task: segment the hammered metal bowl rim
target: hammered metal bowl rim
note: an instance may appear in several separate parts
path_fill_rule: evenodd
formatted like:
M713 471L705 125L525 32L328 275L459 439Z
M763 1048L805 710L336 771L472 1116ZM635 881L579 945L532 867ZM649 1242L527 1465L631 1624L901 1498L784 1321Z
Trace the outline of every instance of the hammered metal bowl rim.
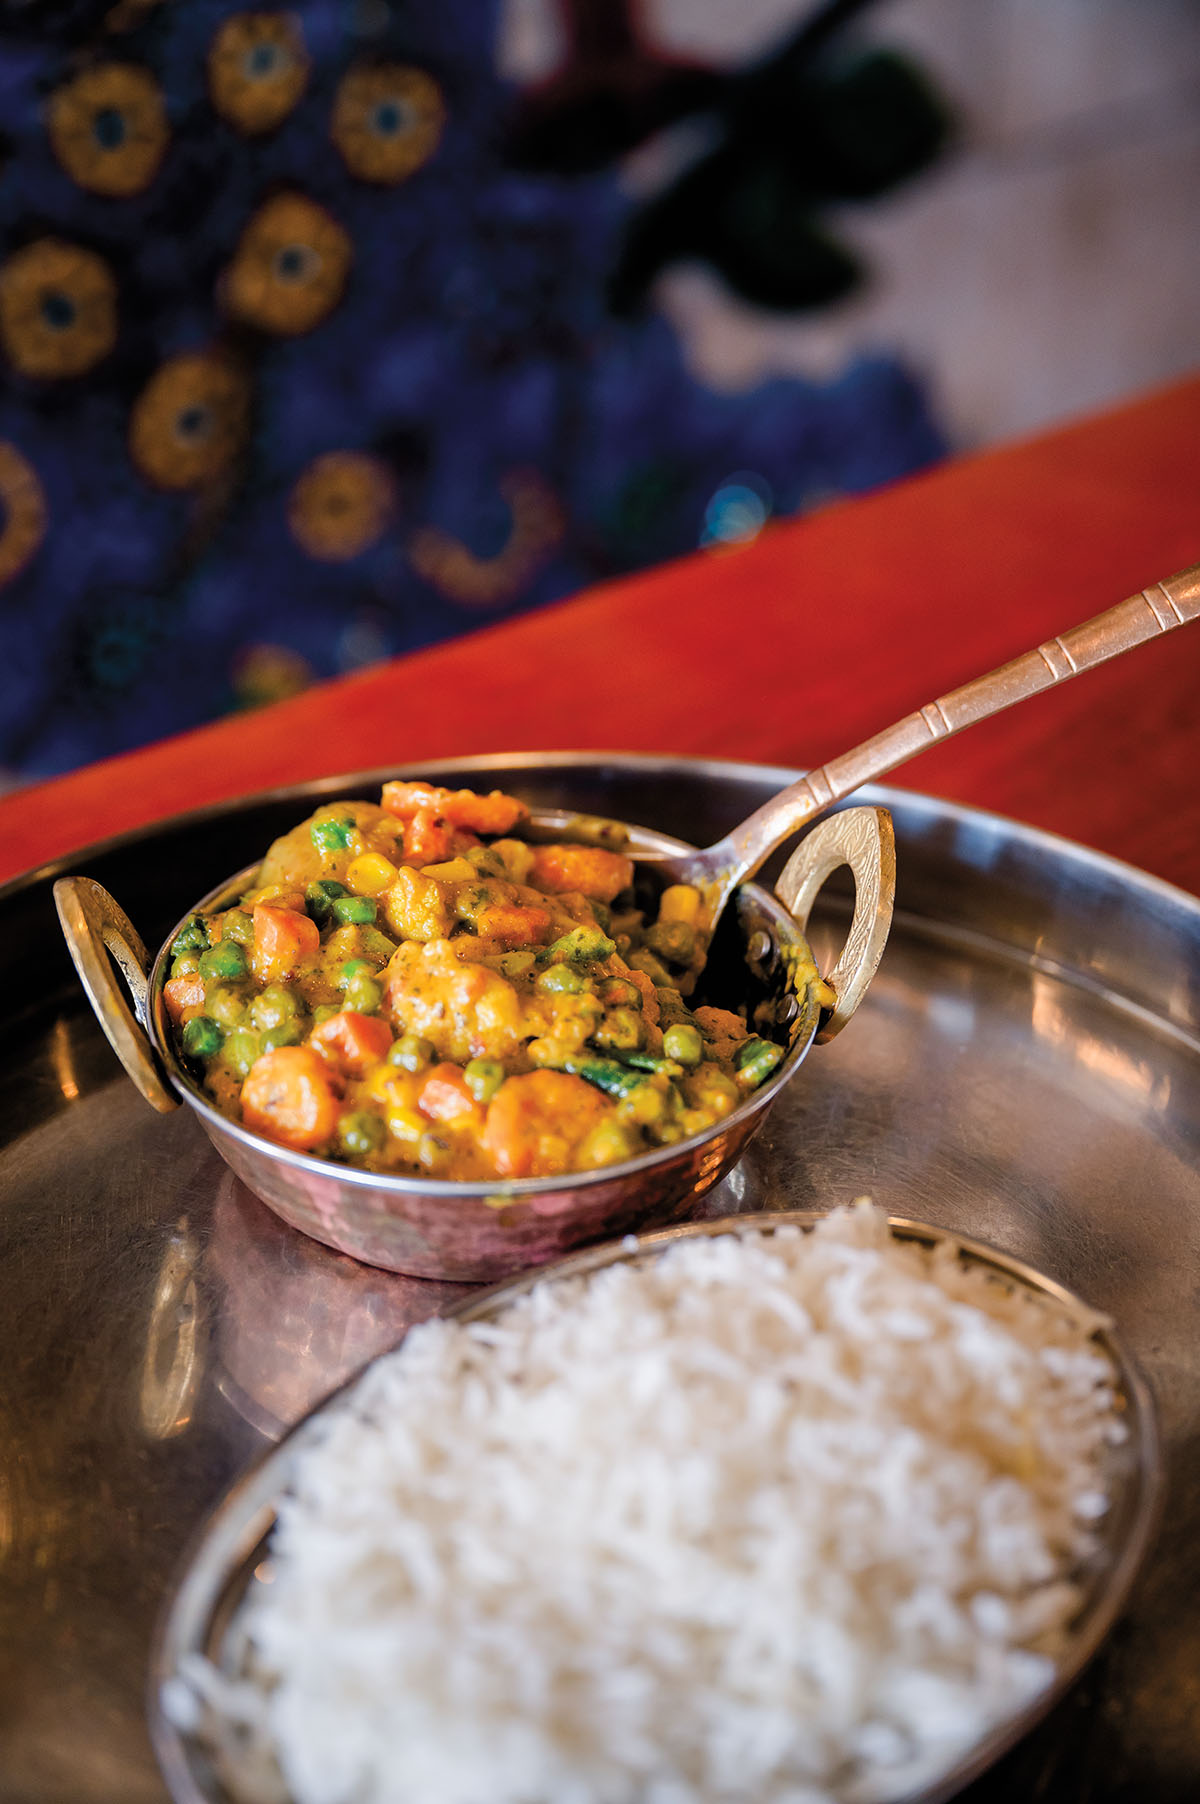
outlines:
M1130 1468L1122 1497L1125 1531L1080 1607L1068 1647L1050 1684L1013 1716L997 1725L933 1783L888 1797L884 1804L944 1804L1014 1747L1059 1703L1098 1651L1124 1607L1159 1526L1167 1477L1154 1395L1116 1324L1070 1289L1031 1264L984 1241L913 1218L888 1213L886 1220L893 1237L932 1247L949 1244L959 1256L1060 1311L1100 1343L1113 1365L1130 1430L1125 1454ZM201 1780L194 1765L194 1740L171 1723L163 1708L162 1688L176 1674L181 1656L211 1652L216 1619L243 1588L277 1517L275 1502L288 1487L290 1464L302 1434L320 1413L339 1406L377 1363L401 1346L410 1329L391 1348L380 1353L306 1413L240 1476L199 1524L183 1554L156 1621L147 1676L147 1709L151 1741L174 1804L240 1804L213 1776ZM472 1322L494 1316L539 1283L568 1281L620 1263L654 1258L684 1240L731 1234L747 1237L795 1227L807 1232L827 1217L827 1210L791 1210L757 1213L677 1225L600 1243L504 1280L438 1313L446 1319Z

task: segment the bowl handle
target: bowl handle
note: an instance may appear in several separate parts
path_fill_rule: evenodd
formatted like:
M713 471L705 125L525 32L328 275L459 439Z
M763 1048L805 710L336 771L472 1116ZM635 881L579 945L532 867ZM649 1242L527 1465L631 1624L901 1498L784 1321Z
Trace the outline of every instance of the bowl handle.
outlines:
M880 962L892 920L896 875L894 831L890 811L877 807L857 807L837 812L813 828L791 855L776 885L776 893L804 931L816 897L831 873L844 864L850 867L856 885L853 919L841 953L825 980L837 997L814 1038L819 1042L829 1041L846 1025L858 1006Z
M99 1023L127 1073L147 1101L164 1114L180 1104L169 1084L145 1029L149 1019L148 980L150 959L137 931L110 894L97 881L84 877L65 877L54 883L54 898L68 950ZM120 989L108 953L120 967L136 1005L136 1019Z

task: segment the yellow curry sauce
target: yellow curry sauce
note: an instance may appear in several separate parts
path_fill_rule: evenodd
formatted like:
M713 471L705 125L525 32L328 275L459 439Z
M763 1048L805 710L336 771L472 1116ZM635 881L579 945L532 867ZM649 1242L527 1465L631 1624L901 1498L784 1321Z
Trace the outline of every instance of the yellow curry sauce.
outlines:
M180 1053L223 1113L282 1145L376 1171L451 1180L540 1177L610 1165L703 1131L728 1114L781 1060L784 1048L750 1033L741 1017L721 1008L688 1006L709 940L701 895L688 885L667 887L651 922L633 905L631 859L600 844L533 844L518 836L529 810L514 797L391 781L375 803L331 802L271 846L253 887L233 907L190 917L175 938L164 997Z

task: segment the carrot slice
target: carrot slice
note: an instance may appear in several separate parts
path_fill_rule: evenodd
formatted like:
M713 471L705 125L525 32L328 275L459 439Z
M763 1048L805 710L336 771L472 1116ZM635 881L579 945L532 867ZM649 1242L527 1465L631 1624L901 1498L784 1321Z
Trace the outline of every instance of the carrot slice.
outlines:
M341 1068L360 1076L385 1055L392 1042L391 1030L383 1019L345 1008L324 1021L311 1033L310 1042Z
M449 857L454 840L452 835L441 822L432 807L417 811L406 820L403 839L404 858L414 865L435 864Z
M328 1066L319 1053L306 1046L280 1048L262 1055L252 1066L241 1088L242 1120L246 1126L296 1150L312 1150L326 1143L335 1133L338 1116L338 1102Z
M278 981L292 974L303 960L316 955L320 946L319 929L307 914L273 903L258 903L253 908L254 942L251 963L256 977L265 982Z
M514 1177L554 1175L569 1169L579 1145L610 1107L598 1091L586 1081L569 1073L540 1070L507 1078L489 1103L482 1141L501 1175Z
M198 973L171 978L163 986L164 1005L172 1019L178 1026L186 1009L203 1008L205 997L203 981Z
M627 857L598 847L555 844L536 847L529 881L535 888L553 893L574 892L609 903L633 881L633 861Z
M405 820L410 820L421 813L430 813L438 820L479 833L504 834L529 815L528 807L518 799L498 791L482 794L466 789L454 791L420 782L393 781L383 784L381 802L385 810Z
M424 1081L418 1097L418 1109L431 1119L444 1122L460 1120L470 1114L480 1114L479 1106L467 1085L461 1068L451 1062L443 1062L433 1067Z

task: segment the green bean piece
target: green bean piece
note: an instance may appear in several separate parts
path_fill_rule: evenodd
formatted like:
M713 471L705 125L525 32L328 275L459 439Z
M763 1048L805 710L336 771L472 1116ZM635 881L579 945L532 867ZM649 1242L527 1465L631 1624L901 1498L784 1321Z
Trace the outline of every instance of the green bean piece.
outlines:
M476 1101L481 1104L487 1104L505 1080L506 1074L503 1064L494 1058L479 1057L471 1059L464 1068L464 1079Z
M382 987L373 977L357 971L346 985L344 994L347 1007L359 1013L368 1015L376 1013L382 1004L383 996Z
M173 960L170 971L171 978L196 974L200 968L200 953L194 949L187 949L176 955Z
M544 992L578 994L584 990L586 980L572 965L564 963L556 963L540 973L537 980L537 987Z
M601 960L610 956L616 949L615 942L609 938L597 927L578 926L561 936L545 949L539 956L545 961L578 961Z
M200 955L199 973L205 982L235 980L246 975L249 968L248 958L242 946L235 941L223 939Z
M339 1141L344 1151L351 1156L359 1157L368 1156L380 1148L386 1136L386 1126L380 1117L366 1110L345 1112L339 1119L337 1132Z
M225 1038L225 1034L219 1023L204 1013L192 1018L184 1024L181 1035L181 1043L185 1054L190 1058L204 1060L211 1058L220 1050Z
M696 1027L680 1022L669 1027L663 1035L663 1050L667 1057L687 1067L694 1067L699 1064L703 1055L703 1042L700 1032Z
M209 945L209 938L206 924L199 916L190 915L176 934L171 944L171 953L177 956L182 953L192 951L201 951Z
M374 898L347 895L332 899L332 915L341 925L361 925L373 923L377 918L378 904Z
M302 1003L295 993L282 984L269 984L250 1003L247 1013L249 1026L260 1031L272 1031L295 1019L301 1013Z
M222 927L222 939L233 941L243 946L251 946L254 941L254 924L252 914L245 909L237 908L227 912L223 918Z
M696 938L694 930L688 923L681 921L660 921L653 924L645 931L645 944L658 955L679 964L688 964L693 957L696 949Z
M386 1059L389 1064L414 1072L422 1069L433 1061L436 1055L436 1049L428 1040L414 1034L405 1034L393 1042L386 1055Z
M261 1054L262 1046L258 1035L247 1029L239 1028L228 1035L225 1040L223 1050L224 1061L239 1075L244 1077Z
M306 889L305 895L307 911L312 919L320 926L331 918L333 902L348 893L344 885L332 879L322 879L309 884Z
M756 1088L767 1078L784 1057L784 1049L775 1043L751 1036L737 1051L734 1060L738 1075L738 1081L744 1088Z
M632 1070L617 1061L599 1058L577 1060L569 1059L555 1067L581 1077L607 1094L619 1097L626 1097L642 1086L648 1085L649 1079L644 1073Z
M346 815L333 815L314 821L310 827L310 836L315 849L327 853L336 853L347 849L355 826L353 817Z

